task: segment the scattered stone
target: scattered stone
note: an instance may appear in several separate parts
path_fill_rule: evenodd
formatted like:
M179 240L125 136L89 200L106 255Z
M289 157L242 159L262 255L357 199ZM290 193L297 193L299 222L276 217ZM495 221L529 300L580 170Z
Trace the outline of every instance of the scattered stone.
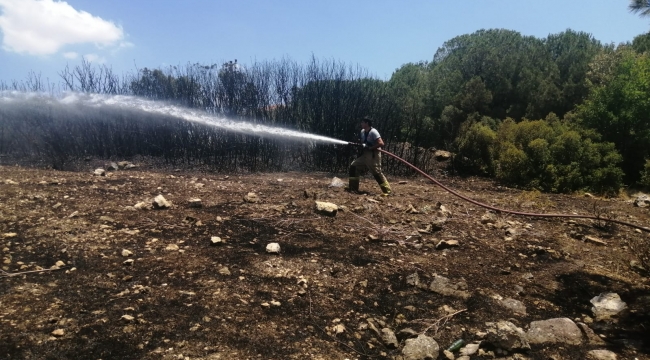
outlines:
M131 315L125 314L127 315L123 315L120 319L126 321L126 322L130 322L134 320L135 318Z
M106 166L106 170L109 171L114 171L119 169L118 164L114 162L111 162L110 164Z
M587 360L617 360L617 355L613 352L612 351L599 349L600 350L591 350L587 352L586 357Z
M258 195L253 192L249 192L248 194L244 196L244 201L250 203L256 203L260 201Z
M64 329L56 329L51 332L51 334L54 336L58 336L58 337L66 335Z
M436 205L437 209L438 209L437 213L437 217L442 218L448 218L452 217L452 212L439 202Z
M151 206L144 202L137 202L133 207L138 210L144 210L149 208Z
M270 304L268 302L264 302L260 304L261 307L265 309L266 309L270 308Z
M282 306L281 305L281 302L274 300L273 300L270 302L271 306L278 307Z
M482 224L495 224L497 221L498 220L496 215L494 213L490 212L486 212L481 218L481 220L480 220Z
M179 250L179 246L175 244L170 244L166 246L165 250L168 251L177 251Z
M526 333L520 328L508 321L500 321L496 323L486 323L487 328L486 333L485 340L490 343L498 347L508 350L529 350L530 346L526 337Z
M330 181L329 187L333 187L338 188L345 186L345 184L340 178L336 177L334 177L331 182Z
M218 270L218 272L219 274L228 276L232 274L228 268L228 267L222 267L222 268Z
M447 360L455 360L455 356L451 351L445 350L444 349L443 354Z
M399 343L394 333L391 329L387 328L383 328L381 331L381 338L383 342L386 346L387 347L391 349L396 349L399 345Z
M577 325L581 330L583 334L587 339L587 340L590 345L604 345L606 344L604 340L594 333L594 332L587 324L580 322L576 322Z
M171 203L168 202L163 196L164 195L159 195L154 198L154 199L152 204L155 209L166 209L171 207Z
M121 253L122 256L124 257L128 257L134 254L133 253L133 252L129 250L125 249L123 249Z
M470 356L475 354L479 351L480 343L472 343L467 345L461 349L459 354L462 356Z
M420 281L418 273L416 272L406 277L406 281L408 285L416 286L416 287L420 285Z
M62 206L62 203L59 202L52 206L53 209L57 209Z
M221 240L223 239L217 236L212 236L211 239L211 244L213 245L217 245L225 243L225 241Z
M18 236L18 234L13 232L9 232L11 233L6 233L2 234L2 237L7 239L10 238L14 238Z
M443 229L443 227L447 221L447 218L443 217L437 217L430 222L431 230L432 231L439 231Z
M597 321L604 320L616 315L627 308L626 302L621 301L620 296L615 293L601 293L601 294L591 299L590 302L594 305L591 309Z
M68 218L74 218L78 217L79 213L79 211L75 211L69 215Z
M535 321L531 322L527 335L527 339L530 344L550 344L557 343L575 345L580 345L582 342L582 333L576 324L568 318L556 318L540 321Z
M128 266L132 266L134 262L134 260L132 259L128 259L124 261L123 264L124 265Z
M434 153L434 157L436 161L440 161L441 162L446 161L450 159L452 155L450 152L442 150L436 150Z
M5 184L10 185L18 185L19 183L10 179L6 179L5 182Z
M346 330L345 326L344 325L339 323L340 324L336 324L333 328L335 334L341 334L345 332Z
M642 194L638 196L637 197L634 201L634 206L638 207L642 207L642 208L650 206L650 196L649 196L645 194Z
M279 244L274 242L275 243L269 243L266 247L266 252L272 254L279 254L281 250Z
M451 296L458 297L464 299L468 299L470 296L469 292L467 292L467 285L465 281L461 281L457 283L452 283L449 279L439 275L434 275L434 278L429 287L429 290L436 293L447 296Z
M66 265L64 262L59 260L59 262L58 260L55 264L55 266L60 267L62 267Z
M404 357L404 360L418 360L437 359L439 355L440 349L438 343L432 338L423 334L422 334L415 338L406 340L402 353Z
M106 175L106 171L105 170L101 168L98 168L94 170L94 175L97 176L104 176Z
M438 250L441 250L459 246L459 241L457 240L441 240L436 246L435 248Z
M329 202L315 201L316 209L317 212L327 215L331 216L335 216L337 213L338 209L339 209L337 205Z
M197 198L193 198L188 201L189 207L194 208L200 208L202 207L202 203L201 199Z
M505 308L511 310L514 314L521 315L526 315L526 306L521 301L514 299L510 298L506 298L506 299L499 300L499 303Z

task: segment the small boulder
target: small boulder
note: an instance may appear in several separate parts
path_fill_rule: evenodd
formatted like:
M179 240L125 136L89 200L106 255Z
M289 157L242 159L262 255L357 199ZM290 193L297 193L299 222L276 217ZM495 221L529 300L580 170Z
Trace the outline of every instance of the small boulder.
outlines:
M340 178L336 177L334 177L331 181L329 185L329 187L333 187L338 188L345 186L345 184Z
M269 243L266 247L266 252L272 254L279 254L281 250L280 246L278 243L274 242L273 243Z
M591 299L590 302L594 305L591 309L597 321L598 320L604 320L616 315L627 308L626 302L623 302L618 294L614 293L601 293L601 294Z
M531 321L530 328L527 333L527 339L530 344L551 344L558 343L563 344L578 345L582 344L582 332L574 322L567 318L556 318L540 321Z
M260 200L257 194L253 192L249 192L248 194L244 196L244 201L250 203L256 203L260 201Z
M526 333L520 328L508 321L500 321L496 323L486 323L487 327L485 339L487 342L509 351L512 350L530 350L530 345L526 337Z
M104 176L106 175L106 171L102 168L98 168L94 170L94 175L97 176Z
M450 248L457 247L460 245L459 244L458 240L441 240L436 246L435 248L438 250L448 249Z
M386 347L390 348L391 349L396 349L399 345L399 343L396 336L392 330L388 328L383 328L381 331L381 336L382 340Z
M617 355L613 352L612 351L599 349L600 350L591 350L587 352L586 357L587 360L617 360Z
M404 355L404 360L416 360L437 359L439 355L440 349L438 343L432 338L421 333L417 338L407 339L401 353Z
M171 207L171 203L166 200L162 195L157 195L154 199L152 204L155 209L166 209Z
M642 208L650 206L650 196L646 195L647 194L643 194L638 196L637 197L634 201L634 206L638 207L642 207Z
M315 201L316 209L317 212L327 215L331 216L335 216L338 210L339 209L337 205L332 203L319 201Z

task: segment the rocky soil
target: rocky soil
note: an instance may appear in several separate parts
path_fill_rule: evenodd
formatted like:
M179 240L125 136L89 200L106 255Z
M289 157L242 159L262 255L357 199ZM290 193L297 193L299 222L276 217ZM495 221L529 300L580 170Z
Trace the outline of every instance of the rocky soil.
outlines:
M234 175L156 169L141 164L113 166L89 163L83 172L62 172L14 166L0 166L0 359L521 359L650 359L650 281L639 258L650 248L650 235L634 229L586 220L532 218L493 213L458 198L420 178L390 178L396 195L383 199L371 178L362 179L363 195L346 193L332 174L297 173ZM601 199L586 195L550 195L504 188L483 179L450 177L434 174L445 184L476 200L514 210L609 216L644 226L650 225L650 210L633 204L634 198Z

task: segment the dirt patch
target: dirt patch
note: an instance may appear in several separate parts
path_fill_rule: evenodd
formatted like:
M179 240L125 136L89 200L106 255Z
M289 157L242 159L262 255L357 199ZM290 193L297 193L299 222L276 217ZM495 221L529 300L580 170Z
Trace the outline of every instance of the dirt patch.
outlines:
M462 337L467 342L480 340L487 323L506 319L525 330L531 321L560 317L587 322L606 344L536 346L520 355L530 359L581 358L591 349L610 349L624 358L649 359L650 282L629 264L636 257L631 245L650 240L649 235L620 226L610 228L585 220L545 219L495 215L492 222L480 221L487 211L463 201L420 178L390 178L396 195L384 199L370 177L361 182L366 195L349 194L341 188L329 188L333 175L314 173L229 175L131 169L94 177L90 168L83 172L62 172L6 166L0 167L0 247L2 258L0 284L0 358L12 359L343 359L395 358L401 355L403 337L397 350L389 348L367 325L376 320L397 332L407 327L433 337L443 349ZM483 179L442 177L440 181L475 199L495 206L534 212L603 213L645 226L650 225L650 213L623 199L596 200L588 197L528 193L497 186ZM591 322L590 299L602 292L617 292L629 309L613 321ZM445 295L409 284L406 278L415 273L426 286L438 275L463 284L455 293ZM334 218L316 213L315 199L334 203L342 207ZM498 297L518 299L526 306L526 314L514 313L498 304ZM172 203L171 209L134 209L140 201L147 206L159 193ZM452 213L443 224L436 223L440 203ZM270 255L264 250L271 241L281 244L280 255ZM458 241L458 246L435 249L440 240ZM497 350L486 344L484 354L473 358L491 358ZM606 245L585 241L587 235L605 241ZM256 203L243 199L250 192L257 194ZM224 243L212 246L211 237L218 236ZM202 207L189 204L195 198L201 199Z

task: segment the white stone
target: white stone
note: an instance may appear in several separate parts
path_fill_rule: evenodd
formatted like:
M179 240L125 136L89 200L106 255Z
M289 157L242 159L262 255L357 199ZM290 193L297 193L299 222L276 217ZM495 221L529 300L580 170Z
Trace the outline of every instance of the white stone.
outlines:
M281 249L279 244L274 242L275 243L269 243L266 247L266 252L272 254L279 254L281 250Z
M591 303L593 304L592 311L597 321L607 319L619 313L624 310L627 306L625 302L621 301L620 296L615 293L601 293L601 294L591 299Z
M316 209L319 212L328 215L332 216L336 215L336 214L338 210L339 209L337 205L329 202L315 201Z
M439 355L440 349L438 343L432 338L421 333L417 338L406 340L402 353L404 357L404 360L416 360L437 359Z
M556 318L540 321L535 321L531 322L530 327L526 335L527 339L530 344L549 344L558 343L563 344L578 345L582 344L583 337L581 331L575 323L570 318Z

